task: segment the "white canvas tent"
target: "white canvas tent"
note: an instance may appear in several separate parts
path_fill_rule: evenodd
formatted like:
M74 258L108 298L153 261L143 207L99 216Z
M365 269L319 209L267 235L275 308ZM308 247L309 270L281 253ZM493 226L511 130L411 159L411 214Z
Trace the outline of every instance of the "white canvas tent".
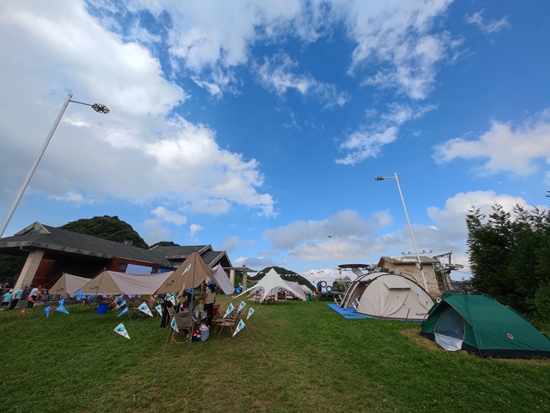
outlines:
M139 275L123 273L105 270L85 285L80 288L85 295L114 295L118 294L135 295L151 295L164 283L166 279L172 275L172 272L148 275Z
M341 303L343 309L355 308L357 313L364 314L376 318L389 319L423 321L434 303L429 294L419 285L413 281L401 275L385 273L370 273L358 277L348 288Z
M281 288L288 291L293 294L300 295L300 294L288 285L279 275L272 267L269 272L254 286L245 291L237 296L243 295L248 293L250 295L255 293L261 291L261 295L259 301L261 302L269 295L271 291L276 289Z
M212 273L212 277L214 281L219 287L225 295L233 294L235 289L228 277L225 271L221 265L218 265L211 269Z
M63 273L59 280L48 290L48 294L53 295L61 295L66 294L73 295L86 284L91 280L88 278L81 277L66 273Z

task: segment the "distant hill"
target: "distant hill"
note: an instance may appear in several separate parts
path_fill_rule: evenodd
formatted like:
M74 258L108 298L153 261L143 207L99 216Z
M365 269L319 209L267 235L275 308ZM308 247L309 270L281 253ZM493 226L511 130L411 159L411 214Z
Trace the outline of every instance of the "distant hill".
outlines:
M282 267L274 266L272 267L267 267L260 271L253 277L249 276L250 280L258 281L262 279L272 268L280 275L283 280L298 282L299 284L304 285L308 287L312 290L315 288L312 283L302 276L295 272Z

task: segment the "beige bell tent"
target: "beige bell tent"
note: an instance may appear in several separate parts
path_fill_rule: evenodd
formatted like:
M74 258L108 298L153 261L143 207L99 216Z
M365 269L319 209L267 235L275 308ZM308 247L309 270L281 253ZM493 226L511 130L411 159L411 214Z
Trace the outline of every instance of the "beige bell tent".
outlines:
M401 275L386 273L370 273L358 277L348 288L342 300L340 307L344 309L350 309L354 308L357 313L376 318L418 321L424 320L434 303L429 294L417 283Z
M204 261L197 251L193 251L189 256L160 286L156 292L156 294L161 294L176 293L184 289L189 289L198 287L199 285L212 279L212 271ZM214 281L219 288L220 286L214 278Z
M237 297L244 294L248 294L250 295L259 292L261 293L259 300L261 303L270 293L271 295L273 289L275 293L279 288L280 288L290 292L291 293L300 296L300 292L296 291L283 280L275 270L272 267L269 272L254 286L238 295Z
M57 282L48 290L48 294L53 295L61 295L66 294L73 295L86 284L91 280L88 278L81 277L66 273L63 273Z
M166 279L172 275L172 272L148 275L137 275L104 270L97 276L85 285L81 287L81 291L86 295L114 295L118 294L133 295L149 295L154 294L157 289L161 286Z

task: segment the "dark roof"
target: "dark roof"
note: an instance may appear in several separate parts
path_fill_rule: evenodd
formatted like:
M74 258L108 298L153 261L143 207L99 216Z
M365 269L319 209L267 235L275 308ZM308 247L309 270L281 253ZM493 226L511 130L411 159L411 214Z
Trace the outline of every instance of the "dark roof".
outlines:
M196 250L201 256L205 252L212 249L211 245L203 245L199 246L155 246L149 250L159 253L167 259L172 260L185 260L192 252Z
M145 262L156 263L164 267L172 268L172 264L161 254L153 250L149 250L106 240L88 235L65 230L45 225L36 222L13 236L0 239L0 251L4 249L7 253L11 249L18 250L22 248L33 250L39 249L69 253L108 259L123 258Z

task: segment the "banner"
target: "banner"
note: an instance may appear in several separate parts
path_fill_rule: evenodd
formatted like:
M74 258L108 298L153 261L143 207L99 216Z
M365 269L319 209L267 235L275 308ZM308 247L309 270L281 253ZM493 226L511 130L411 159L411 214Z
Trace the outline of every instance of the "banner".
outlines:
M130 337L123 323L120 323L113 331L128 339L130 339Z
M245 327L245 324L242 319L241 319L238 324L236 328L234 334L233 332L233 337L240 331Z
M143 302L138 308L138 310L150 316L151 317L153 317L153 315L150 310L146 303L147 302Z

